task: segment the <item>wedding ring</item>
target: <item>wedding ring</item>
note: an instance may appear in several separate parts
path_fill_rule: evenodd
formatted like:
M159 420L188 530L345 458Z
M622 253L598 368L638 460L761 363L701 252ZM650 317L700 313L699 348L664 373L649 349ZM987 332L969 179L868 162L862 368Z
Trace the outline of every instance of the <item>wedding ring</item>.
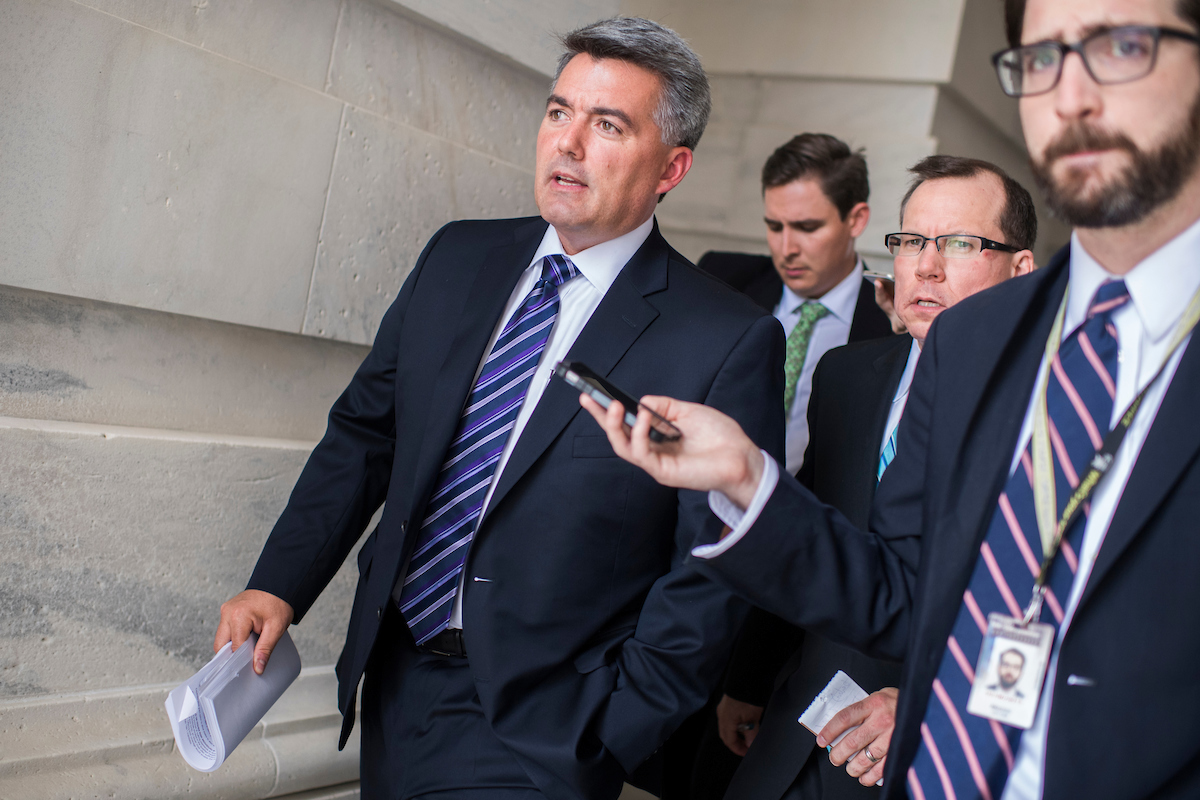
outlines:
M866 756L873 764L878 763L881 759L873 756L868 747L864 747L864 752Z

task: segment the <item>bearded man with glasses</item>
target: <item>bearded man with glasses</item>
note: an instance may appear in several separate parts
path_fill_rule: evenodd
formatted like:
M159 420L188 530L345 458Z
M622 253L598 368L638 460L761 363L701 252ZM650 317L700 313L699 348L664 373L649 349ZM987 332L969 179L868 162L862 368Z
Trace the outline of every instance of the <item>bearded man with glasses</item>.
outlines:
M1017 98L1027 151L1052 212L1075 227L1071 242L1043 269L980 293L940 314L928 332L898 438L897 454L879 487L866 536L780 471L728 418L703 407L655 397L646 401L684 431L679 444L667 450L652 448L642 420L627 437L617 415L601 416L616 451L668 485L707 490L731 532L692 550L711 576L766 609L877 656L906 658L883 792L888 797L1032 800L1039 798L1200 798L1200 627L1178 611L1199 605L1200 520L1200 349L1190 347L1200 303L1200 2L1190 0L1006 0L1009 48L995 58L1002 87ZM1024 700L988 698L989 676L1013 642L1027 656L1020 681Z

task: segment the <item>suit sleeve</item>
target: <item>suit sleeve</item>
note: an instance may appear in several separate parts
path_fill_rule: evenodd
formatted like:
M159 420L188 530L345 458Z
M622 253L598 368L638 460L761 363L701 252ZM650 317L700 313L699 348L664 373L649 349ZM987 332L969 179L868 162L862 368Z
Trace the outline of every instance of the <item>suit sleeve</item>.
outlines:
M679 491L676 535L676 559L674 567L654 584L642 608L636 633L626 641L617 660L617 685L597 722L597 734L628 773L648 757L686 717L706 703L726 661L730 646L749 608L724 588L707 579L683 558L702 528L715 537L721 525L708 509L706 493ZM725 359L704 402L733 416L760 446L782 458L784 421L781 404L783 377L783 331L773 317L763 316L750 326Z
M775 615L756 607L751 610L734 647L726 673L724 693L736 700L765 708L773 692L778 675L803 642L803 631Z
M692 559L698 569L742 597L800 627L879 659L903 660L906 651L921 544L927 452L936 380L935 324L922 355L899 430L897 456L881 481L872 509L868 532L862 531L831 506L824 505L796 479L782 472L774 492L743 538L720 555L707 559Z
M269 536L246 588L266 591L289 602L295 611L295 622L299 622L340 567L385 497L392 467L396 439L395 378L397 359L401 350L400 334L407 308L428 257L449 226L444 227L429 241L396 299L383 318L372 349L330 411L326 433L309 458L280 517Z
M724 693L737 700L759 706L765 707L774 689L777 676L804 641L803 631L785 620L756 606L751 611L736 642L726 673ZM801 485L810 489L815 485L816 447L821 395L819 388L823 367L827 362L822 359L814 372L807 417L810 434L802 465L796 476Z

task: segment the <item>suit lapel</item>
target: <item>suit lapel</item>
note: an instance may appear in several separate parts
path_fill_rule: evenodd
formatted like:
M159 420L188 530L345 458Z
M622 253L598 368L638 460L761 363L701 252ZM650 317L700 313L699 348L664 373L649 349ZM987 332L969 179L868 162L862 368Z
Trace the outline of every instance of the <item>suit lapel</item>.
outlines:
M659 232L656 224L648 239L621 271L570 349L566 358L582 362L602 376L607 376L631 346L658 315L657 309L644 296L666 288L669 248ZM552 379L522 432L499 479L485 516L498 506L511 489L582 409L579 405L578 392L559 380Z
M1022 314L991 315L979 321L986 334L971 342L971 364L990 365L988 374L976 378L969 375L967 366L957 382L954 408L943 408L944 412L964 415L956 417L948 430L958 430L958 445L944 499L947 506L934 512L934 519L955 529L933 538L949 551L929 554L941 578L930 581L957 597L965 584L996 505L996 500L1008 476L1011 455L1014 451L1054 315L1066 289L1069 261L1065 247L1048 267L1031 279L1043 281L1035 290Z
M1136 461L1113 517L1080 600L1080 607L1085 603L1106 574L1116 563L1122 553L1143 529L1149 518L1174 489L1176 481L1200 450L1200 419L1195 412L1195 399L1200 393L1200 347L1196 347L1194 338L1184 353Z
M882 442L895 394L905 370L911 350L912 336L905 335L897 338L903 341L874 360L872 365L876 385L871 389L876 400L873 412L869 419L873 420L869 438L865 442L868 452L863 463L871 462L866 472L872 475L877 473L879 457L879 448ZM872 489L869 496L873 498L875 481L872 481Z
M453 336L453 343L441 368L430 396L430 412L423 435L415 473L419 483L413 496L424 502L432 489L460 420L465 400L470 394L476 371L513 289L530 262L546 229L546 222L535 222L515 232L514 243L493 248L485 253L468 292L461 317L448 328L447 335Z
M843 478L848 481L854 508L868 510L873 501L877 485L877 476L881 445L895 393L905 369L912 340L910 336L896 337L894 345L871 361L870 369L861 369L861 379L853 384L853 396L844 398L847 408L855 408L860 421L870 421L867 426L858 429L860 434L849 438L845 445L854 449L846 463L850 468ZM860 512L861 518L853 514L850 518L863 528L868 525L868 514ZM863 399L860 407L856 402L857 397Z

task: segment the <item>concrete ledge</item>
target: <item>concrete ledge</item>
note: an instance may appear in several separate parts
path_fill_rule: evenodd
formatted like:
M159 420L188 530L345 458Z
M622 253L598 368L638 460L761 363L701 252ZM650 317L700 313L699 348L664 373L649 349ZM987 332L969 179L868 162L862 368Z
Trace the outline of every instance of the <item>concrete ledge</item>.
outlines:
M327 411L368 352L367 347L0 285L0 415L5 416L258 437L316 441L323 435Z
M308 668L217 771L208 775L192 770L176 751L163 704L172 684L0 702L0 738L5 744L0 756L0 797L61 798L99 797L139 800L186 794L190 797L236 799L286 796L299 800L357 798L359 743L357 731L340 754L336 748L341 717L336 708L336 680L331 666Z

